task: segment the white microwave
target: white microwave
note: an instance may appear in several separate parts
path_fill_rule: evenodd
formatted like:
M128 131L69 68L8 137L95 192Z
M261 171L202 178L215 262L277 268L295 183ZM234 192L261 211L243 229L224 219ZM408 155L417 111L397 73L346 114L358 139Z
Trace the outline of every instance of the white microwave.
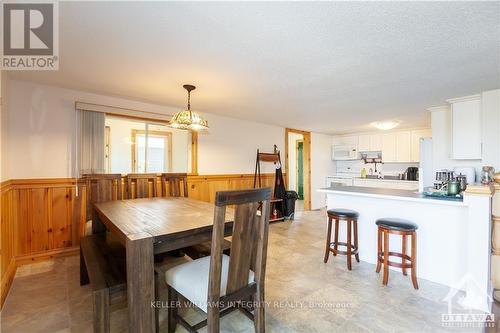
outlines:
M359 157L358 150L356 145L334 145L332 148L332 159L335 160L354 160L359 159Z

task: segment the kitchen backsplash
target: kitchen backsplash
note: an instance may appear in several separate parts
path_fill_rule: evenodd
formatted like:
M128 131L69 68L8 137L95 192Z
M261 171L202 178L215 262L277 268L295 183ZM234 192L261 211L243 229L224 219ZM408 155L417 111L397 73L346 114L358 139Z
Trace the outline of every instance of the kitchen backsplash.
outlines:
M351 161L336 161L336 173L348 173L359 174L364 167L368 172L370 168L375 169L375 164L366 164L361 160L353 160ZM385 164L377 164L377 171L381 171L383 175L393 175L404 172L408 167L418 167L420 163L389 163Z

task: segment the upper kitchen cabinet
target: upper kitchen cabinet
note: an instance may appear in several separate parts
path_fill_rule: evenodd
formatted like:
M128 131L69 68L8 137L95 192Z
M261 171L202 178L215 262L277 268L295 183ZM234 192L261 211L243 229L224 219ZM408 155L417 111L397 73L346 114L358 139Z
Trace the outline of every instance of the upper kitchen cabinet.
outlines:
M481 102L480 95L473 95L465 97L452 99L446 101L451 104L452 134L452 148L451 157L454 159L461 159L465 160L476 159L482 159L481 119Z
M415 130L411 131L411 147L410 154L411 162L419 162L420 152L420 139L425 138L431 138L432 136L432 131L429 129L424 129L420 130Z
M341 136L335 136L333 139L333 145L351 145L358 146L358 136L356 135L345 135Z
M358 140L358 149L360 152L371 151L370 144L370 136L372 136L367 134L365 135L359 135Z
M382 149L382 137L380 134L376 134L374 135L370 135L370 147L371 151L381 151Z
M411 159L411 154L410 150L411 144L411 132L409 131L403 131L401 132L397 132L395 133L396 139L396 161L399 162L409 162Z
M385 162L397 162L396 145L396 134L394 133L387 133L381 135L382 160Z
M382 138L380 134L361 134L363 135L359 135L358 144L358 149L360 152L371 151L381 151L382 149Z
M333 138L334 146L350 146L357 147L357 151L362 152L382 152L382 158L383 162L392 163L400 163L419 162L420 138L432 137L431 129L417 129L415 130L408 130L398 131L380 134L364 134L345 136L338 136ZM348 159L346 158L333 158L336 159Z

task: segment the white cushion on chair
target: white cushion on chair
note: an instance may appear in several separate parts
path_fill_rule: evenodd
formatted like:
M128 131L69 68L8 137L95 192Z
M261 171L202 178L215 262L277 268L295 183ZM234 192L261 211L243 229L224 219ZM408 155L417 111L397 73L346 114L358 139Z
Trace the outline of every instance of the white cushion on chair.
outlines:
M85 236L90 235L92 235L92 220L89 220L85 222Z
M196 260L179 265L168 270L165 272L166 283L198 307L205 312L207 312L208 286L210 263L210 256L196 259ZM230 256L224 255L222 257L221 284L220 295L224 297L226 291ZM254 281L254 275L253 271L250 271L249 276L249 283Z

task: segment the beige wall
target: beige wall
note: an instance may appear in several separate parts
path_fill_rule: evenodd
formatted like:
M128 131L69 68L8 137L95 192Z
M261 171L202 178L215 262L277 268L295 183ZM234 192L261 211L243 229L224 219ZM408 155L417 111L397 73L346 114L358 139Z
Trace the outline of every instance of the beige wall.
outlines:
M326 183L326 177L336 174L336 166L331 157L332 136L318 133L311 133L311 209L319 209L325 207L325 194L317 191L317 189L325 187Z
M7 132L8 130L6 125L8 120L8 116L7 111L8 100L9 80L8 73L4 71L0 71L0 182L6 179L4 176L4 166L6 162L6 154L8 141L7 140Z
M281 127L220 116L212 114L204 114L209 123L210 128L207 133L202 133L198 136L199 140L198 157L198 174L219 174L242 173L253 174L255 169L256 154L256 150L259 149L264 152L272 152L275 143L281 152L284 152L284 136L285 129ZM274 172L274 168L272 164L262 164L262 173L269 172ZM282 154L282 160L284 163L284 155Z

